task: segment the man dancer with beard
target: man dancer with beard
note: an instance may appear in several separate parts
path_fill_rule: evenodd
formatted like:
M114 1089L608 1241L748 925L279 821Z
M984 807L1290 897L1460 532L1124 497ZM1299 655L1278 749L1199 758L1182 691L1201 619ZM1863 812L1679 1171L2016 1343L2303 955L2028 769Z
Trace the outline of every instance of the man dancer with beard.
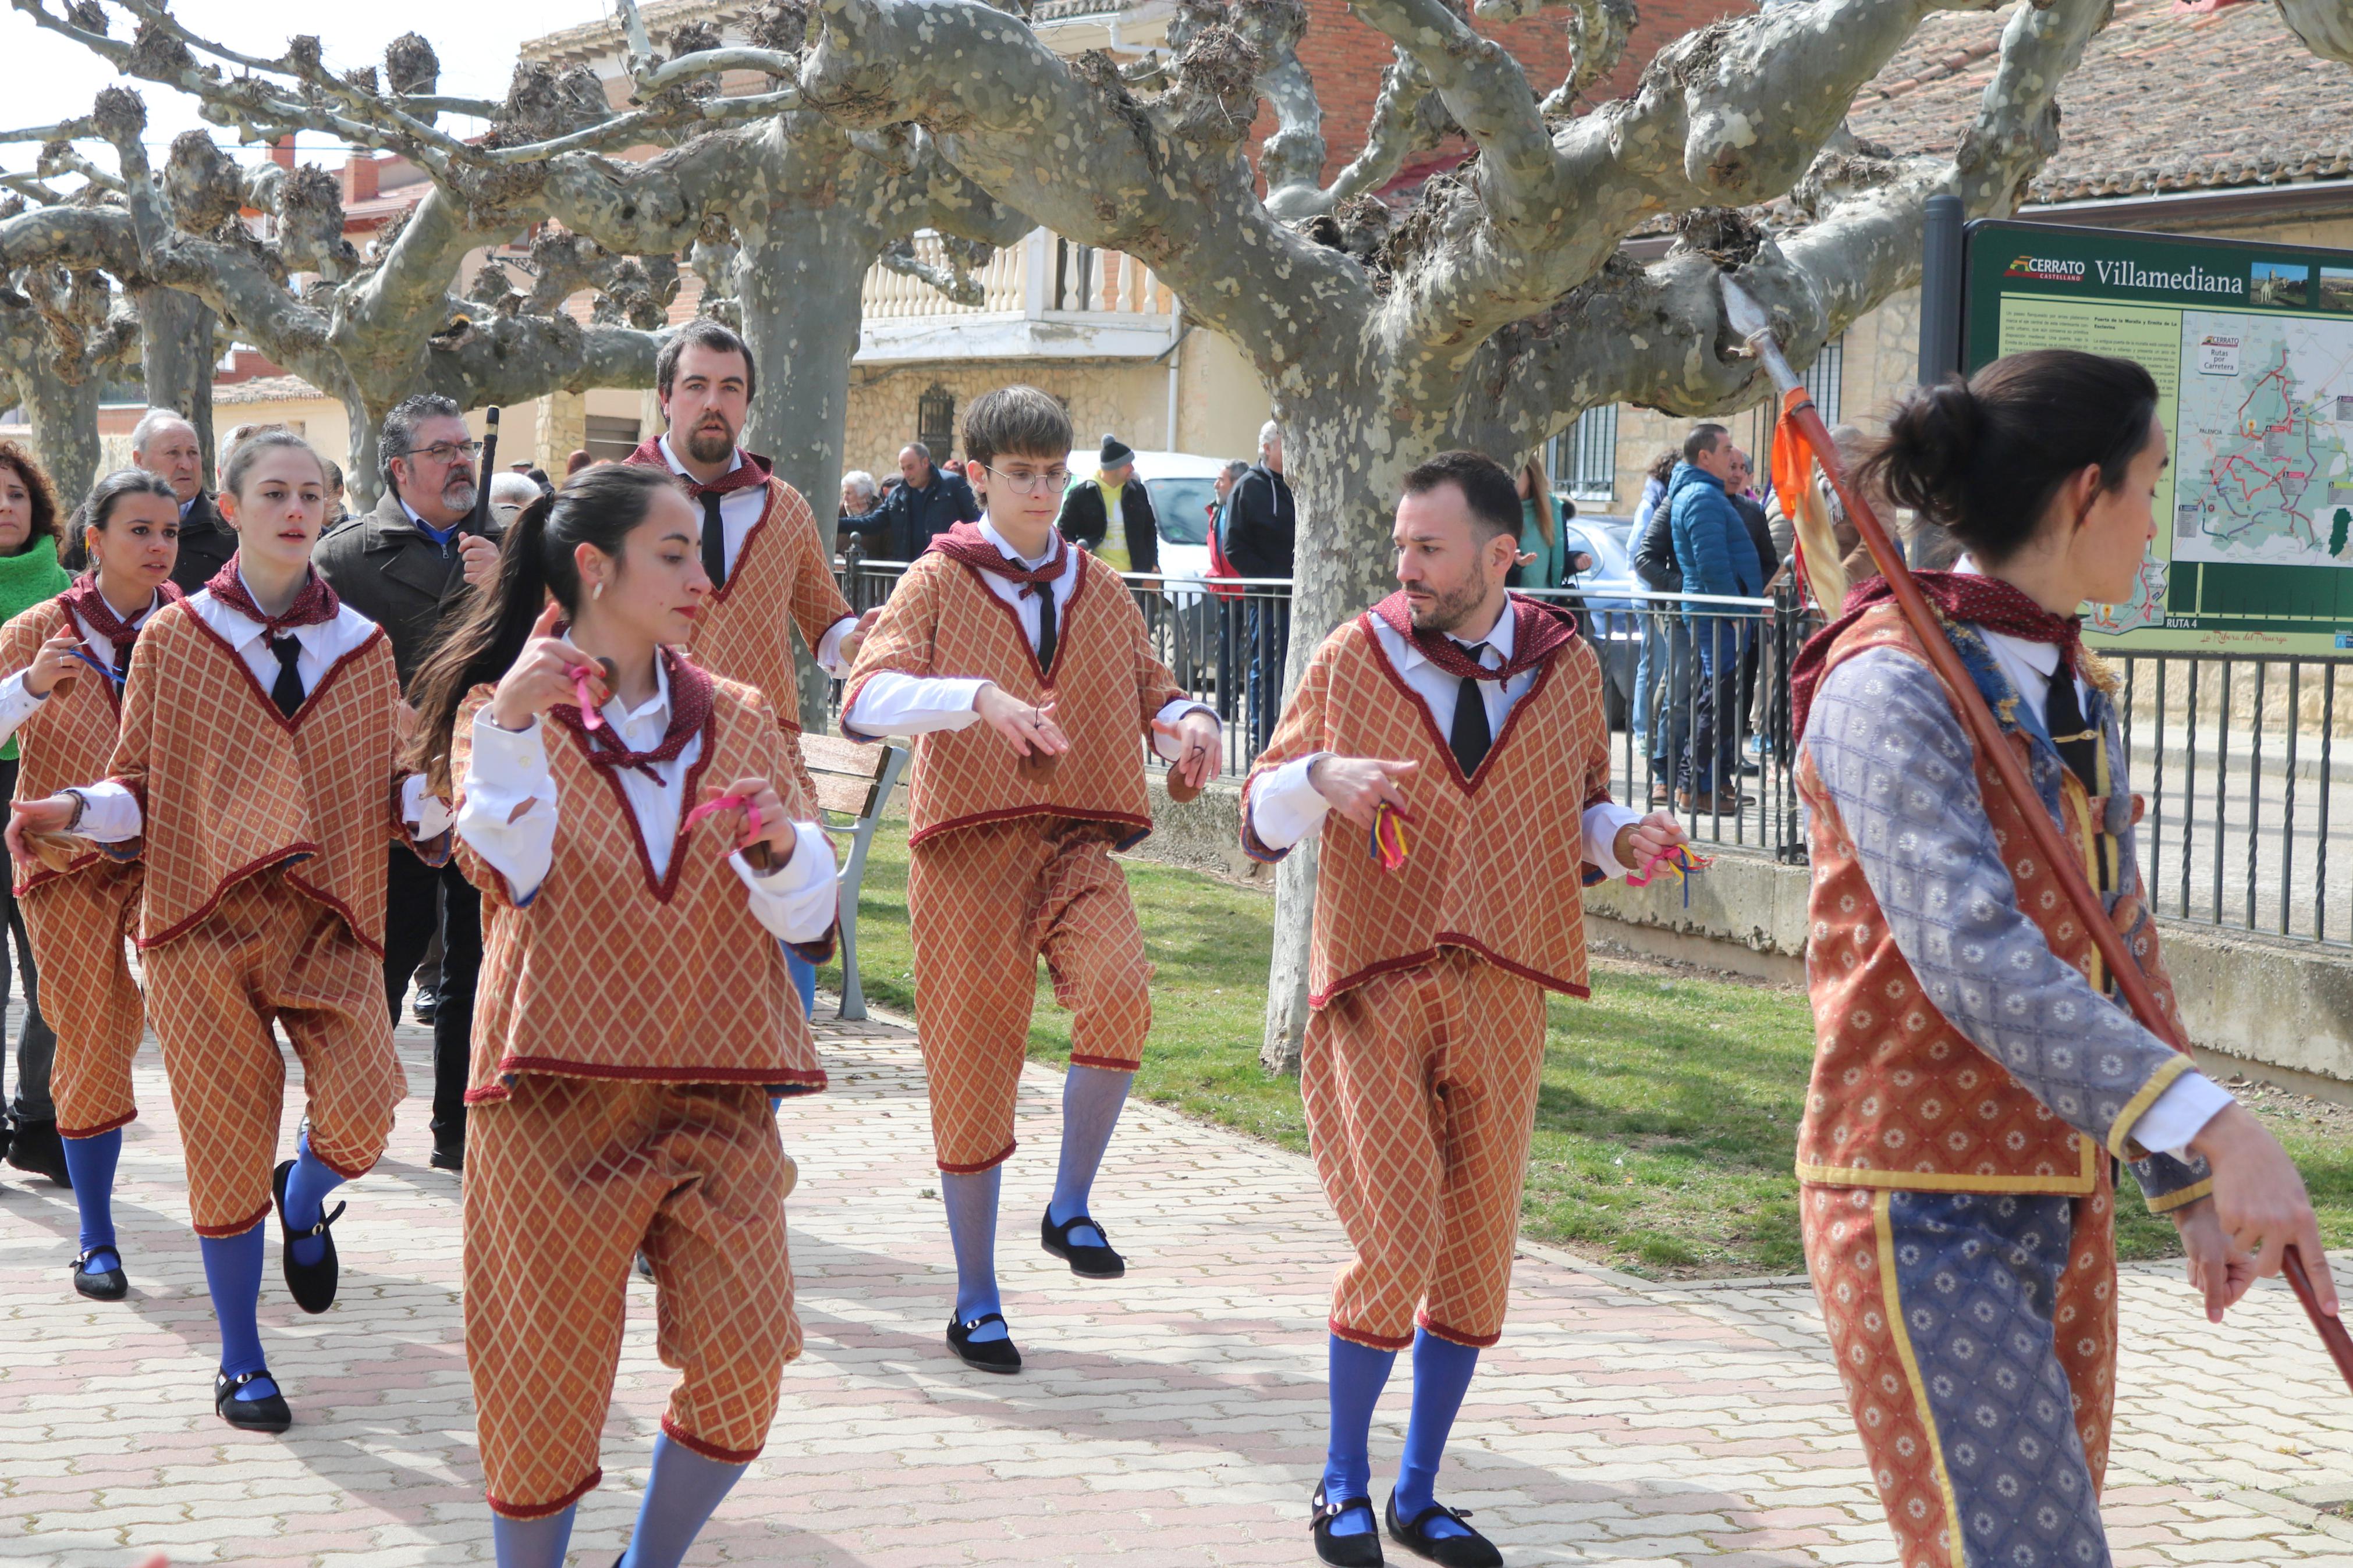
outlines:
M690 652L702 668L760 689L786 735L786 753L814 798L814 786L799 759L799 690L791 635L797 626L820 668L838 678L846 673L879 609L861 619L851 613L836 583L811 510L798 490L774 475L773 462L737 447L758 374L747 343L720 322L700 318L680 330L657 356L657 390L667 430L631 452L627 463L666 468L682 480L702 518L701 557L713 588L698 618ZM806 1015L814 1016L815 971L789 948L786 957Z
M1500 1565L1495 1548L1431 1495L1445 1444L1481 1350L1500 1339L1546 1034L1546 993L1587 994L1580 887L1668 855L1684 836L1665 812L1642 818L1611 801L1598 660L1566 617L1505 590L1522 517L1512 473L1482 454L1451 451L1407 473L1393 532L1399 590L1324 640L1245 786L1244 847L1255 859L1279 860L1336 811L1373 845L1344 833L1320 854L1310 963L1311 1018L1303 1046L1303 1096L1318 1172L1356 1255L1337 1279L1329 1324L1331 1440L1311 1520L1321 1561L1352 1566L1383 1562L1369 1493L1369 1421L1398 1351L1413 1346L1412 1414L1387 1527L1403 1546L1453 1568Z

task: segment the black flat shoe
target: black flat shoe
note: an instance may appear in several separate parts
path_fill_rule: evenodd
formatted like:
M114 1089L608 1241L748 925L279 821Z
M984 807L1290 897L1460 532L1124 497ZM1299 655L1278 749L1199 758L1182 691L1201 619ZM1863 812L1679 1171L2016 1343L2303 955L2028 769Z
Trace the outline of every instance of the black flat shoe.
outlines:
M462 1174L464 1155L462 1144L448 1145L436 1143L428 1157L429 1167Z
M88 1249L76 1258L73 1268L73 1284L82 1297L100 1301L119 1301L125 1298L128 1289L126 1274L121 1267L119 1248L109 1247ZM84 1267L90 1259L101 1253L113 1253L117 1259L117 1268L103 1271L88 1270Z
M22 1171L43 1176L60 1187L71 1188L70 1173L66 1163L62 1141L57 1131L54 1121L20 1121L16 1126L5 1157L7 1163Z
M1385 1561L1377 1529L1347 1535L1332 1535L1330 1527L1350 1510L1362 1508L1369 1520L1373 1508L1368 1495L1328 1500L1324 1485L1320 1480L1313 1496L1311 1521L1314 1545L1318 1560L1335 1568L1380 1568Z
M974 1343L970 1337L973 1331L991 1322L1005 1323L1002 1313L990 1312L969 1321L950 1321L946 1331L947 1343L965 1363L981 1371L997 1373L1015 1373L1021 1369L1021 1356L1009 1337Z
M216 1413L228 1425L238 1429L269 1433L282 1433L291 1426L291 1413L281 1394L276 1392L255 1400L238 1400L235 1394L256 1379L276 1380L267 1371L248 1372L231 1378L216 1373Z
M1043 1250L1068 1262L1073 1273L1088 1279L1116 1279L1124 1276L1124 1258L1108 1245L1107 1231L1090 1216L1082 1215L1059 1224L1051 1219L1050 1212L1041 1217L1040 1238ZM1104 1245L1080 1245L1070 1241L1070 1233L1076 1228L1092 1228L1103 1239Z
M437 1018L438 1001L438 994L434 989L420 987L414 1001L412 1011L417 1023L422 1026L430 1026Z
M1497 1547L1466 1523L1470 1511L1453 1510L1434 1501L1409 1521L1399 1521L1394 1490L1387 1505L1386 1522L1390 1537L1417 1554L1440 1564L1442 1568L1503 1568L1504 1560ZM1424 1533L1424 1526L1440 1517L1452 1520L1471 1533L1431 1538Z
M344 1212L346 1205L339 1202L332 1214L324 1214L316 1226L300 1232L287 1224L285 1217L286 1189L295 1161L282 1161L274 1171L273 1186L281 1230L281 1257L283 1279L297 1306L310 1314L324 1313L334 1302L339 1282L339 1259L330 1226ZM297 1239L315 1237L324 1241L323 1255L313 1264L304 1265L296 1258L292 1245Z

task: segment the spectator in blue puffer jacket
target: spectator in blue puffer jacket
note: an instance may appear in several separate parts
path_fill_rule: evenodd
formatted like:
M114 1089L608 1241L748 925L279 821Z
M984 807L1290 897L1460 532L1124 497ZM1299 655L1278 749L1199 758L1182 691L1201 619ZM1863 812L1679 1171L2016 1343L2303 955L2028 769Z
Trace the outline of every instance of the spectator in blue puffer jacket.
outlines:
M1668 480L1668 494L1673 550L1685 594L1750 597L1761 593L1766 575L1746 527L1725 489L1739 456L1724 426L1695 425L1683 445L1683 458ZM1678 804L1686 813L1730 813L1740 808L1734 762L1744 620L1687 608L1685 613L1700 668L1689 743L1679 768Z

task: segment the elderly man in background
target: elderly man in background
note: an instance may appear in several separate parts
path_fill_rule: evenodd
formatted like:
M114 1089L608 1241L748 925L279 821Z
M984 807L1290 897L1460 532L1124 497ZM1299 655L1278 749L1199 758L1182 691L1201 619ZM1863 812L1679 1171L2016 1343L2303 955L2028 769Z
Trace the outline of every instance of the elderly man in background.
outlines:
M864 470L849 470L843 475L840 486L838 518L862 516L874 510L879 492L874 476Z
M913 561L928 548L932 539L961 522L976 522L981 515L980 506L965 477L936 468L930 448L918 441L901 448L898 469L903 482L867 512L841 517L838 530L862 534L869 555L883 560Z
M172 486L180 506L180 548L172 579L185 593L195 593L225 564L236 550L236 535L220 518L212 496L204 489L202 447L196 430L189 420L173 410L150 407L132 430L132 464L165 479Z
M1157 520L1149 490L1135 475L1133 449L1113 435L1105 434L1100 449L1096 474L1076 479L1066 493L1056 526L1064 538L1096 554L1108 543L1112 515L1117 514L1131 572L1157 573Z
M379 460L385 489L375 510L322 539L313 558L321 574L345 603L385 629L404 693L442 628L463 612L473 589L491 581L498 568L497 522L479 531L473 523L479 447L455 401L422 393L404 400L386 416L379 436ZM481 954L480 894L459 870L456 860L437 870L396 842L389 847L384 973L388 1006L396 1024L403 994L438 931L443 952L434 1008L435 1067L430 1164L454 1172L462 1169L467 1079L474 986ZM531 500L540 493L525 476L504 474Z
M492 533L502 534L522 510L543 497L543 489L526 472L506 472L493 478L491 486L489 509Z

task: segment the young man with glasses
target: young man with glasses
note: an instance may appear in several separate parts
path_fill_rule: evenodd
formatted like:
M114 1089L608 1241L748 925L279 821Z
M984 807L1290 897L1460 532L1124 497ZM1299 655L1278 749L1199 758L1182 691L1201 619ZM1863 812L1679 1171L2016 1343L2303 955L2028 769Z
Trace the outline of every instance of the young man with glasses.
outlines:
M914 735L919 754L912 785L909 892L919 1029L959 1286L947 1343L970 1366L1005 1373L1020 1369L998 1292L993 1258L1001 1167L1014 1149L1015 1093L1025 1054L1039 954L1046 956L1059 1002L1074 1014L1057 1184L1040 1224L1041 1246L1083 1278L1119 1278L1125 1265L1089 1211L1091 1186L1126 1095L1150 1024L1149 968L1125 879L1111 856L1139 842L1152 828L1142 742L1149 742L1196 788L1219 771L1222 739L1214 713L1187 699L1152 650L1142 617L1119 578L1066 543L1053 528L1069 477L1070 416L1051 395L1015 385L976 399L965 419L966 473L985 506L985 516L936 537L895 589L849 677L842 730L854 736Z
M445 396L419 393L395 405L379 431L379 464L385 491L372 513L353 519L322 537L312 558L321 574L343 602L385 629L403 694L446 625L497 572L499 526L474 524L480 449L459 405ZM438 931L443 953L435 988L431 1165L457 1173L463 1165L466 1085L476 975L481 960L480 896L453 863L430 867L403 844L389 847L383 973L392 1021L397 1025L405 994Z

